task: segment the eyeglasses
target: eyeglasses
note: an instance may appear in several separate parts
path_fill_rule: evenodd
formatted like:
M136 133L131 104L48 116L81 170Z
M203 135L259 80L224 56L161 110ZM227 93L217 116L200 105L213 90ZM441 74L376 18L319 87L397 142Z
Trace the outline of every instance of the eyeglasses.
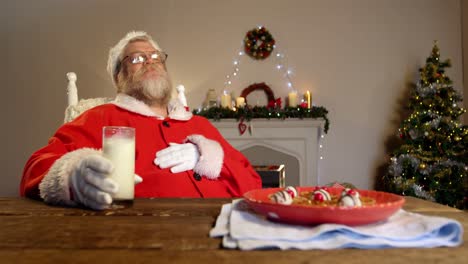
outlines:
M137 52L124 57L121 61L122 62L123 62L127 59L129 59L130 63L133 64L140 64L145 62L149 59L159 63L165 63L166 60L168 56L166 53L162 52L154 52L148 53L141 52Z

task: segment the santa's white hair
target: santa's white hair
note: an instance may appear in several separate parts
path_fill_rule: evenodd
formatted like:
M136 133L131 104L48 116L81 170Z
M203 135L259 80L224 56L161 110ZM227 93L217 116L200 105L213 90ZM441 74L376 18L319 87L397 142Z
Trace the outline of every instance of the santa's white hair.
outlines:
M118 72L118 68L120 67L120 62L122 58L125 47L132 41L139 40L143 40L148 41L157 51L162 51L158 44L154 41L150 35L143 31L131 31L126 34L126 36L119 41L115 46L110 49L109 54L107 66L107 70L111 77L115 85L116 83L116 76Z

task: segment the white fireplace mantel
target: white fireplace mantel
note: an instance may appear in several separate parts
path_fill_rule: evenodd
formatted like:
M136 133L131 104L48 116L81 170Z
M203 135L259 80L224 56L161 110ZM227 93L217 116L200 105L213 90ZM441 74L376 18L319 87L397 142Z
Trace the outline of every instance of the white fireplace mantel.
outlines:
M313 186L319 184L318 172L319 150L319 142L323 128L325 123L323 119L307 119L289 118L284 120L274 119L254 119L250 121L252 134L247 130L241 135L238 127L239 121L232 119L222 119L218 121L211 120L212 124L216 127L232 146L241 151L254 146L263 146L295 157L299 163L299 180L301 186ZM243 122L248 126L248 122ZM287 176L287 167L286 169L286 178Z

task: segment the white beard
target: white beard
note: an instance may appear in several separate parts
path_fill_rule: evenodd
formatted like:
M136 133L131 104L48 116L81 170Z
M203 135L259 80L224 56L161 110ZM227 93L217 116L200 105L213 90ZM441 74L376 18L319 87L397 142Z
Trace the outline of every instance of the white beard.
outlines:
M150 79L146 79L142 81L141 82L142 89L141 90L142 93L147 100L156 101L165 101L166 97L170 98L172 90L172 86L170 81L167 75L166 76L162 76L156 79L157 80Z
M167 73L163 72L155 79L147 79L128 82L124 85L123 92L140 100L148 104L157 103L163 104L167 104L171 97L173 88L171 81Z

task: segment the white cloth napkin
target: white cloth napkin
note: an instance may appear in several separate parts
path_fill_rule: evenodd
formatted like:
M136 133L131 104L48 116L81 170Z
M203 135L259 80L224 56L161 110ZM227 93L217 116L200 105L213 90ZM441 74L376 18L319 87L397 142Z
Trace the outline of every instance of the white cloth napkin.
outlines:
M227 248L237 248L245 250L279 248L280 249L324 249L357 248L367 249L382 248L400 248L415 247L428 248L445 246L454 247L462 243L463 228L460 223L454 220L441 217L427 216L400 210L385 221L367 225L351 227L337 224L323 224L315 226L303 226L272 222L253 212L245 201L238 199L229 204L224 204L218 217L215 226L210 232L210 237L223 237L223 246Z

